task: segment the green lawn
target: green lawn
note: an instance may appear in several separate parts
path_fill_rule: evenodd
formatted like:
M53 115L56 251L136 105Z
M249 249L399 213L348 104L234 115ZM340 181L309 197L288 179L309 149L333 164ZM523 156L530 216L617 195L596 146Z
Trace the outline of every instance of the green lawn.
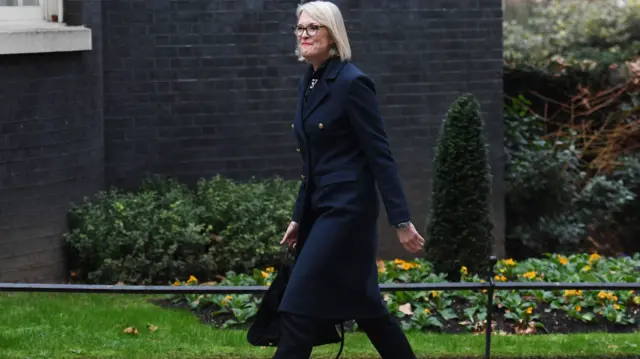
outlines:
M37 293L33 294L18 293L14 294L0 294L0 358L58 359L67 358L85 359L102 358L132 359L189 358L270 358L273 352L271 348L262 349L250 346L245 339L245 332L214 329L201 324L197 318L187 311L162 309L148 302L149 297L126 295L102 295ZM540 357L569 356L592 357L607 355L612 357L617 355L640 356L640 334L614 334L598 333L583 335L493 336L493 353L497 357ZM481 357L484 350L484 335L441 335L410 333L410 340L420 358L460 358ZM379 358L363 334L348 334L345 343L344 358ZM313 358L333 358L337 352L338 344L315 349ZM134 327L140 332L136 335L124 334L124 329ZM147 324L157 327L156 331L149 331Z

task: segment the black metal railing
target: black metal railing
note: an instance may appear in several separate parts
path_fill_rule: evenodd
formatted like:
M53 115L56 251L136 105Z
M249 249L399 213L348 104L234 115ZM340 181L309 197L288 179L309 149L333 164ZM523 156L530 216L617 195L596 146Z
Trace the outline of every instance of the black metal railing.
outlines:
M494 282L496 256L491 256L489 269L486 282L480 283L459 282L453 283L449 282L439 283L403 283L379 284L382 292L409 291L423 291L432 290L443 291L466 290L487 290L487 316L485 328L485 349L484 358L489 359L491 352L492 323L493 319L493 298L496 290L553 290L570 289L593 290L640 290L640 281L631 283L589 283L585 282L577 283L542 282ZM47 292L70 293L97 293L120 294L255 294L267 292L268 286L181 286L107 285L59 284L16 283L0 283L0 292Z

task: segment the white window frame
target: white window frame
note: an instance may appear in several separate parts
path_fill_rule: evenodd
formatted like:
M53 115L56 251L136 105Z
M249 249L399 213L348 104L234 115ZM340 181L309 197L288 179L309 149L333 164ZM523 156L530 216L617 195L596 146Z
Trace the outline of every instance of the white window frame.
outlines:
M40 0L40 6L22 6L23 0L18 0L18 6L0 6L0 24L6 22L32 22L36 23L49 22L54 22L63 23L63 0Z
M42 53L84 51L92 51L92 32L90 28L83 26L71 26L64 23L63 10L63 0L40 0L40 5L23 7L19 6L0 6L0 56L5 55Z

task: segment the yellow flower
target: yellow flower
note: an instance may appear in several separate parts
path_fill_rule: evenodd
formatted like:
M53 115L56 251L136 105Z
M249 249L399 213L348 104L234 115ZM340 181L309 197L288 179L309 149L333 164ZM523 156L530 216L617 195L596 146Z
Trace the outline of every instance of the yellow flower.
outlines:
M431 314L431 311L427 308L425 308L424 311L425 314Z
M565 295L566 297L575 296L582 296L582 291L580 290L565 290Z
M531 314L533 313L533 309L534 308L530 307L526 309L526 313L530 315Z
M195 276L191 275L190 275L188 280L187 281L188 284L197 282L197 278Z
M274 267L269 267L264 270L269 273L274 273Z
M531 272L527 272L522 275L524 277L530 279L535 279L536 277L536 273L533 271L529 271Z
M503 275L497 275L493 278L497 281L501 281L506 282L507 280L507 278Z
M619 299L618 298L614 293L609 291L605 292L604 291L600 291L598 295L598 298L615 302Z
M585 265L587 266L583 267L582 271L585 272L587 272L591 270L591 267L589 265Z
M268 278L269 275L270 274L264 271L261 271L261 273L264 279L265 277L265 279Z
M581 306L580 305L576 305L575 310L576 308L576 311L580 312L581 310Z
M561 265L566 265L568 262L568 258L564 256L559 255L557 256L559 261Z
M592 253L594 254L591 254L589 258L589 262L593 262L598 260L602 257L598 254L596 253Z
M437 291L431 291L431 296L435 298L439 296L439 292Z
M620 305L616 304L614 304L613 307L617 310L619 310L621 308Z
M271 282L267 282L266 285L266 286L270 286L271 284Z
M514 260L510 258L509 259L505 259L503 262L505 265L510 266L515 266L516 264Z
M181 282L177 280L173 283L173 286L180 286L181 284Z
M462 266L460 270L460 273L463 275L468 275L468 268L466 266Z

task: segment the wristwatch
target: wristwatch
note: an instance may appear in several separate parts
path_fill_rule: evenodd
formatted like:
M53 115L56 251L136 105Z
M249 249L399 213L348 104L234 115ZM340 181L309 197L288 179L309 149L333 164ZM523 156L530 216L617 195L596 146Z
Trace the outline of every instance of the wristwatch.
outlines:
M395 228L399 230L407 230L409 227L410 229L411 221L403 221L405 222L401 222L394 225Z

